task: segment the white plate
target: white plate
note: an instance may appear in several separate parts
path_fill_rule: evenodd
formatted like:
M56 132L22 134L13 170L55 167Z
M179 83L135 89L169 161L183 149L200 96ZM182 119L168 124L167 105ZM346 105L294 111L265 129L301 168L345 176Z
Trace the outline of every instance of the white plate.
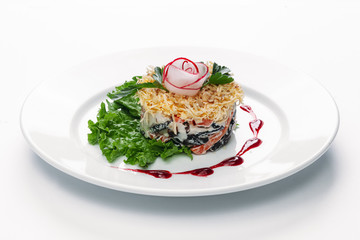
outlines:
M27 98L22 108L21 125L24 136L34 151L51 165L68 174L90 183L117 190L141 194L164 196L196 196L228 193L256 187L270 183L288 176L311 164L326 151L337 133L339 122L338 110L334 101L327 91L317 82L305 75L273 62L254 55L229 50L187 47L165 47L124 52L96 59L75 67L64 73L39 85ZM259 135L263 142L261 146L248 152L243 155L245 161L241 166L216 168L214 174L206 177L198 177L190 175L176 175L168 179L159 179L145 174L120 170L111 166L128 167L120 160L110 165L102 155L98 147L87 144L87 121L91 119L95 120L100 103L106 99L106 93L132 76L144 74L148 65L161 66L179 56L184 56L196 61L206 61L210 60L229 67L235 75L235 79L243 86L246 96L244 101L253 108L257 115L265 123ZM159 159L149 169L164 169L176 172L211 166L228 157L235 155L244 142L251 134L248 125L251 116L245 112L239 110L237 118L240 126L228 144L219 151L201 156L195 156L193 161L183 156L177 156L166 162Z

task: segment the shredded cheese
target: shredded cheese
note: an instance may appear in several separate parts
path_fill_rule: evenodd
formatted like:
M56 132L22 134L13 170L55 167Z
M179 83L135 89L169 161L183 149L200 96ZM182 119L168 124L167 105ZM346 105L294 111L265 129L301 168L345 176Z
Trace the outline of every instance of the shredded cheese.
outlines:
M181 95L154 88L142 88L137 92L143 111L154 114L157 112L161 112L164 116L174 118L174 116L178 117L184 120L190 120L201 121L204 119L208 119L217 122L225 120L228 116L228 112L232 110L235 104L238 104L242 102L244 95L242 88L236 82L231 82L231 83L220 85L209 84L204 87L194 96L189 96ZM139 83L156 81L151 77L154 73L153 67L149 67L147 70L147 74L138 80ZM212 69L212 63L208 64L211 73Z

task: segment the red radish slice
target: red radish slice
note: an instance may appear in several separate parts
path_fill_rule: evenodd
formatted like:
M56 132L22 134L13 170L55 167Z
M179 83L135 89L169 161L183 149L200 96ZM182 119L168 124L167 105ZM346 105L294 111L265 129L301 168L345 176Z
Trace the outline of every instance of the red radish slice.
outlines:
M206 80L209 76L209 72L208 68L205 64L201 63L195 63L188 59L184 58L177 58L171 62L166 65L164 69L163 80L164 86L170 91L178 94L192 96L196 95Z
M172 65L173 65L184 70L186 68L191 67L195 69L197 71L194 73L198 73L199 70L198 69L197 64L192 61L186 58L181 57L179 58L178 58L174 60L169 64Z
M200 87L204 84L203 83L206 79L203 78L207 77L208 73L208 68L205 64L201 63L197 63L199 68L200 68L201 72L199 73L201 77L197 79L197 80L192 83L188 85L182 86L185 87L190 86L195 87L195 84L198 85L200 85L199 87L202 88ZM200 84L196 84L196 83L200 82L201 82L201 85Z
M176 67L172 65L171 64L168 68L168 71L166 76L166 80L172 84L176 86L181 88L192 84L199 78L199 74L196 74L185 71Z
M199 92L200 88L195 89L189 88L179 88L175 86L174 86L167 82L165 85L166 88L171 92L181 95L193 96L197 94Z
M184 69L184 63L187 62L185 63L190 63L194 68L195 66L196 72L196 73L198 72L198 68L196 64L192 61L186 58L180 57L181 58L177 58L171 62L166 65L164 69L164 75L168 74L167 73L167 69L166 68L171 65L173 65L179 68Z

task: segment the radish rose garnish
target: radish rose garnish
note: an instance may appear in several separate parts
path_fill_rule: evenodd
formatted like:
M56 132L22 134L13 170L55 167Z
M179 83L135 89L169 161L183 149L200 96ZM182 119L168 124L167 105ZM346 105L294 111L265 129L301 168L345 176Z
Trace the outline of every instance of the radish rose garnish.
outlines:
M207 66L203 63L198 62L196 63L186 58L178 58L167 64L164 68L163 75L163 83L166 89L171 92L183 95L193 96L197 94L209 76L209 70Z

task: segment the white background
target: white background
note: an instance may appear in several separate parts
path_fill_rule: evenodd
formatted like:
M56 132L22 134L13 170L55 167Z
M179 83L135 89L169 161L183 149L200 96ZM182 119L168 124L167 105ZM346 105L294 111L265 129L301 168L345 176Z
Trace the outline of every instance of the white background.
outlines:
M1 224L0 239L222 239L356 239L360 239L360 195L359 186L360 166L358 136L360 132L360 1L274 1L186 0L173 2L164 0L142 1L138 0L126 1L0 1L0 158L1 162L0 179L0 218ZM114 191L89 184L69 176L50 166L32 152L23 137L19 125L19 116L22 104L27 94L43 80L84 61L124 50L166 45L171 46L184 45L228 48L248 52L267 57L309 74L322 83L334 97L340 110L341 122L338 134L330 149L315 163L298 173L281 181L259 188L231 194L207 197L181 198L150 197Z

